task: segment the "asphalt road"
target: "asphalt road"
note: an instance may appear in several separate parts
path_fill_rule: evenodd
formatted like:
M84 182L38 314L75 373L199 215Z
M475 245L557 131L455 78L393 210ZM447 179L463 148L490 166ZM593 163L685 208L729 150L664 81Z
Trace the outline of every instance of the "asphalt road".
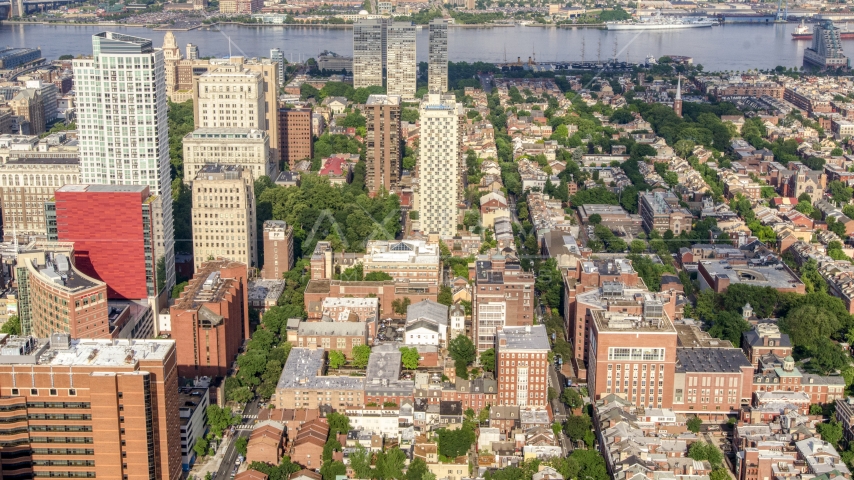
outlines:
M215 475L214 480L227 480L231 478L231 473L234 469L238 454L235 447L235 441L239 436L248 437L251 433L251 429L236 429L232 439L227 449L222 460L220 467ZM243 419L242 424L253 424L256 418L246 418L250 415L257 415L260 409L257 399L249 403L244 409L242 413Z

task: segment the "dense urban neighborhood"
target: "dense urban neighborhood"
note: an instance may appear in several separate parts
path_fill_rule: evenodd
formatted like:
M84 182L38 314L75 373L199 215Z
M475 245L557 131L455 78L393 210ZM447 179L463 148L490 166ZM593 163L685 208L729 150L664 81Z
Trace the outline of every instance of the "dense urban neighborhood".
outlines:
M501 63L449 61L449 27L463 14L435 9L399 19L370 2L352 18L353 55L329 52L293 63L275 46L266 57L206 57L197 45L180 46L172 30L145 38L109 30L91 36L91 50L47 60L39 48L0 48L0 424L0 478L38 478L306 480L812 480L850 480L854 461L854 86L840 42L846 32L829 20L817 23L802 68L712 71L684 55L651 56L644 62L538 62L534 57ZM218 7L255 18L256 1L220 0ZM428 61L417 61L420 29L426 30Z

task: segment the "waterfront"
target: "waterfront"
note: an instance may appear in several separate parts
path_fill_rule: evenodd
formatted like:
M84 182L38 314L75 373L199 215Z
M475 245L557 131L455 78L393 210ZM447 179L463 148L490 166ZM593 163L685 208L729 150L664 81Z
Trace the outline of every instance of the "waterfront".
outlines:
M449 58L453 61L479 61L497 62L535 55L538 61L589 61L612 59L615 47L620 61L642 62L647 55L658 57L666 54L691 56L708 71L799 66L808 41L792 41L791 36L797 23L763 25L744 25L730 24L710 28L664 31L610 31L592 28L550 28L518 26L502 28L454 28L449 30ZM325 49L344 55L352 55L352 30L339 28L223 25L218 31L207 29L174 32L179 45L183 48L188 42L198 45L203 56L228 56L230 36L232 55L269 56L269 48L280 47L288 58L295 61L316 56ZM54 59L63 54L91 54L91 35L100 31L110 30L153 39L156 46L161 46L164 32L141 27L24 25L0 24L0 46L20 46L41 47L45 58ZM427 28L418 31L418 61L427 61ZM842 42L848 54L854 56L854 40L846 40Z

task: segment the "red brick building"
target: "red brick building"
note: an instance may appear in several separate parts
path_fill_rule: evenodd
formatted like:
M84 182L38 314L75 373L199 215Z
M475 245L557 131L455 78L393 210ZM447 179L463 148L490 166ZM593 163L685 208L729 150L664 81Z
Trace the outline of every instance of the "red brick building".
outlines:
M350 282L338 280L317 280L311 279L308 284L304 293L304 301L306 305L316 302L320 305L326 297L346 297L363 298L376 297L379 301L380 310L384 315L397 316L392 307L393 300L408 298L414 304L427 299L435 301L438 295L438 285L425 282L396 282L392 280L382 281L356 281Z
M87 275L107 283L107 294L110 299L143 299L155 296L163 286L156 286L156 259L153 253L154 216L149 187L136 185L66 185L56 190L53 202L49 202L46 207L49 226L51 222L51 215L55 214L55 231L48 231L49 239L75 243L75 266Z
M4 426L0 436L3 447L0 469L4 478L81 478L178 480L182 478L178 380L174 342L170 340L83 340L72 343L68 336L59 334L51 337L49 345L30 337L7 338L2 346L22 354L3 356L0 366L0 421Z
M548 403L548 371L549 365L548 354L551 350L544 324L535 326L505 327L497 333L495 343L496 375L498 382L498 405L517 405L521 407L545 408Z
M281 157L292 169L296 163L302 160L313 158L313 147L311 109L295 109L285 108L279 110L279 122L280 142L279 149Z
M776 323L758 323L753 329L742 334L742 347L748 359L755 367L759 367L760 358L767 355L772 354L782 358L791 355L792 351L792 345L788 335L780 332L779 328ZM752 313L749 303L746 307L748 313Z
M246 463L258 462L267 463L273 465L278 465L284 453L284 446L283 441L284 433L284 427L280 428L274 421L266 421L256 426L251 433L247 446Z
M739 411L743 405L749 405L751 401L753 381L753 366L747 359L742 350L735 348L678 348L677 353L677 365L673 388L673 410L677 412L691 413L713 421L724 421L728 415Z
M590 395L595 401L613 393L638 406L661 408L672 408L677 356L677 332L670 319L662 299L646 293L643 303L624 300L616 296L612 299L605 298L607 309L592 310L588 321L590 331L587 378Z
M220 260L203 263L170 310L172 337L177 340L178 368L180 376L191 377L202 375L225 376L244 340L249 337L248 295L247 284L247 267L241 263Z
M316 419L306 423L301 427L292 443L290 454L291 461L307 468L314 469L320 468L322 464L322 456L323 448L327 440L329 431L329 427L323 419Z

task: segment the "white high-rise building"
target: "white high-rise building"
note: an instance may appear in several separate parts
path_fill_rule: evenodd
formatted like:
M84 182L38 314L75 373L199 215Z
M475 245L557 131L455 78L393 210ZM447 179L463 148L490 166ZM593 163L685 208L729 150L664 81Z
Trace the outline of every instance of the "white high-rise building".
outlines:
M437 18L429 22L428 89L430 93L444 93L448 91L448 26L446 20Z
M459 201L462 199L463 188L462 169L462 123L465 116L462 104L456 102L454 95L445 95L430 93L425 97L420 106L421 137L420 141L419 162L420 214L422 231L426 233L436 233L442 236L452 236L456 234Z
M416 58L416 28L411 22L394 22L387 27L387 47L386 51L387 67L387 91L389 95L399 95L405 100L414 99L416 90L417 72L418 65Z
M285 74L285 59L284 54L282 50L278 48L273 48L270 52L270 57L271 61L276 62L278 66L278 76L279 86L282 86L284 84Z
M93 36L93 57L73 60L75 82L81 179L84 184L147 185L158 198L154 205L154 253L159 265L162 260L165 265L165 278L158 267L158 292L165 288L170 289L175 285L174 232L171 189L164 54L160 49L154 49L151 40L113 32L103 32Z
M353 29L353 74L354 88L377 86L382 86L383 82L384 48L385 26L384 21L380 19L360 19L355 22Z

